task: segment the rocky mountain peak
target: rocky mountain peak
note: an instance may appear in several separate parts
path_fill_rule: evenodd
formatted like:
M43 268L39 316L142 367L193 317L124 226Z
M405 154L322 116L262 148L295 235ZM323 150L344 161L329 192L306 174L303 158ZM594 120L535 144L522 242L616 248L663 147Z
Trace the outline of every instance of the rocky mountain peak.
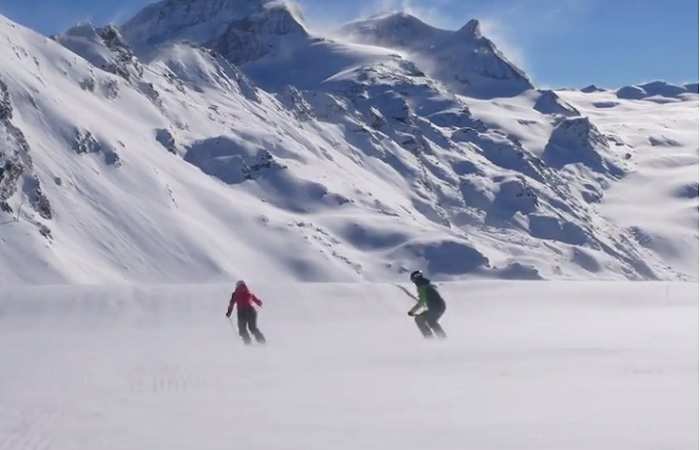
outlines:
M469 37L473 39L481 39L483 36L481 31L480 22L476 19L471 19L468 23L457 32L460 34Z

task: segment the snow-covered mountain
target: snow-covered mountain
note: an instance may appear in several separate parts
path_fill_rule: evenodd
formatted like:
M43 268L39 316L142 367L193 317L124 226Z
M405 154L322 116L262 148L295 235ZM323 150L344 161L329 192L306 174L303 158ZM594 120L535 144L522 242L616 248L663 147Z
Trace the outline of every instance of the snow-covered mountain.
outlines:
M517 95L533 87L526 74L507 59L498 49L492 41L482 35L478 19L472 19L458 31L443 30L428 25L415 16L402 12L393 12L348 24L341 28L337 34L356 42L399 49L408 53L411 58L418 60L430 76L444 83L455 92L475 97L493 97Z
M82 24L50 39L0 17L0 84L0 281L10 283L147 281L151 282L227 280L235 276L305 280L392 280L419 266L436 277L668 279L697 277L697 93L685 92L663 101L623 99L611 91L540 91L481 34L475 21L457 32L441 31L405 14L377 17L345 26L344 33L365 36L361 44L317 36L304 25L299 11L283 2L255 0L166 0L148 7L120 27ZM638 187L663 186L646 199L637 195ZM635 198L635 208L618 213L625 198ZM662 209L664 217L648 220Z
M127 38L135 48L146 51L164 43L185 40L202 43L210 41L220 36L234 23L263 14L269 9L275 9L276 2L269 0L164 0L148 6L121 27Z
M291 84L298 88L315 89L326 79L344 70L362 64L368 64L393 57L389 51L349 44L342 44L311 35L301 20L301 12L290 3L273 0L165 0L146 8L121 27L123 35L143 60L149 60L163 45L184 41L213 50L224 57L231 63L241 67L262 87L271 91L278 91Z

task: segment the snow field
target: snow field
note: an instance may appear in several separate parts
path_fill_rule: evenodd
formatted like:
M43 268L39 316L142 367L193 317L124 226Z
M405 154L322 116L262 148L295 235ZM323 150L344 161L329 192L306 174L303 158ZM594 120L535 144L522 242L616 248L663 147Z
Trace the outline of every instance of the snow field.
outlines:
M0 449L273 449L524 449L623 449L696 448L698 444L698 284L575 282L479 282L442 284L439 288L449 303L443 323L450 337L447 341L423 341L406 313L413 302L392 284L278 284L252 280L249 285L265 301L259 324L271 342L265 347L244 348L224 317L229 291L226 285L8 288L0 296L0 338L4 368L0 373Z

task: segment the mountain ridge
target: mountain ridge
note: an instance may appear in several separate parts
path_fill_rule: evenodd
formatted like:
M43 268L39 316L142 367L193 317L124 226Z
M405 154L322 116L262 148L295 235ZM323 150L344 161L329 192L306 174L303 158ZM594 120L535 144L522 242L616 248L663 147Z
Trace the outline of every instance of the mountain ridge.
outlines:
M425 71L446 84L452 89L461 94L485 98L517 95L534 87L525 73L506 58L491 40L483 36L478 19L472 19L457 31L444 30L428 25L415 16L402 12L396 12L363 20L354 21L337 30L337 35L346 37L354 42L376 45L408 51L425 66Z

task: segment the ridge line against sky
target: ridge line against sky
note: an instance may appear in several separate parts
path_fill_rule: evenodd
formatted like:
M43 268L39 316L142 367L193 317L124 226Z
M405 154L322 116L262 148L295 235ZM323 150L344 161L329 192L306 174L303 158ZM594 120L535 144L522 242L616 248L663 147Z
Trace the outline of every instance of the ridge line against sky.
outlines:
M523 68L539 87L580 87L592 83L611 88L658 79L679 83L698 81L698 0L617 0L613 2L602 0L402 0L298 0L311 29L324 34L346 22L390 10L404 10L421 18L432 25L448 29L458 29L473 17L480 20L485 35L494 41L508 58ZM123 23L152 0L0 0L0 14L47 35L58 33L81 21L89 21L99 25L110 23Z

